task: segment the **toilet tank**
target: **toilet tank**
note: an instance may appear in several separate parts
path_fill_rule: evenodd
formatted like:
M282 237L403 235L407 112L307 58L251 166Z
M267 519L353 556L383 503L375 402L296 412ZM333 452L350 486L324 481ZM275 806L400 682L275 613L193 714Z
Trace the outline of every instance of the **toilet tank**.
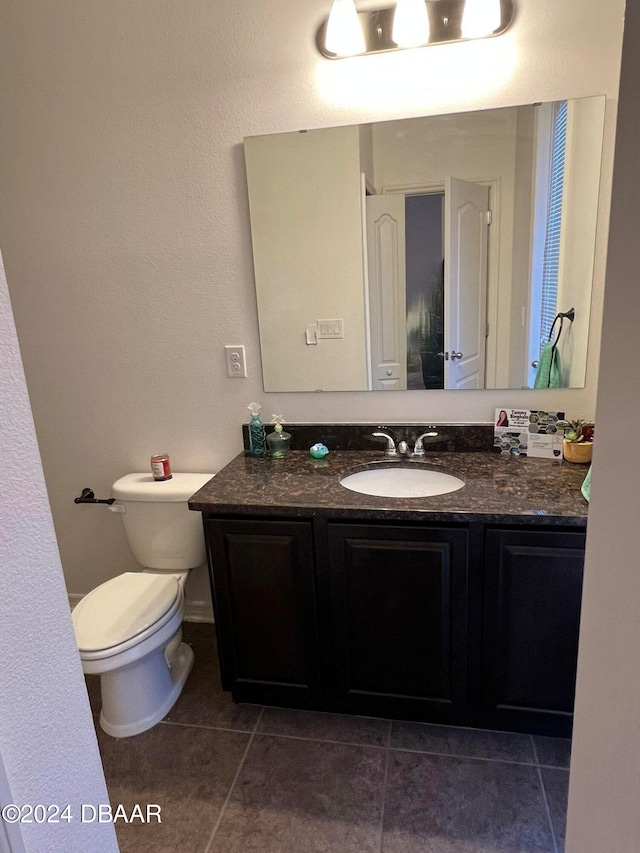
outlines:
M187 502L190 497L212 478L213 474L174 473L171 479L157 482L151 474L133 473L120 478L112 487L112 495L120 506L125 507L121 516L130 546L137 561L143 567L159 570L181 570L193 568L205 562L206 557L201 513L189 511Z

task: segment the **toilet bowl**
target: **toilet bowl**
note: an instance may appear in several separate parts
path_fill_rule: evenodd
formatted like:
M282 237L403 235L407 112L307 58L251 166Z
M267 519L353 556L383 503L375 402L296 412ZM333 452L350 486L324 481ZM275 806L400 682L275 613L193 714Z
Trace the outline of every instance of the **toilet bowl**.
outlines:
M100 675L102 699L100 723L103 730L114 737L127 737L143 732L157 724L168 712L179 696L193 664L193 650L182 641L182 622L185 606L184 586L189 570L204 561L204 542L200 520L188 510L187 499L211 478L210 474L174 474L172 481L154 481L150 475L133 474L114 483L113 493L119 503L113 505L114 510L122 513L126 531L135 556L147 568L139 572L126 572L96 587L75 606L72 616L83 672Z

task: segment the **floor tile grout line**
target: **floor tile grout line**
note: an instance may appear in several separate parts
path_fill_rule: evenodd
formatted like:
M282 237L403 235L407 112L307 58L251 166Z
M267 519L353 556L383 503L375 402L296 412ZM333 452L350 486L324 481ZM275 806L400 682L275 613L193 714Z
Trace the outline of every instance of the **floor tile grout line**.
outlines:
M255 723L253 729L252 733L254 734L258 731L258 727L261 721L265 711L265 706L262 706Z
M301 735L294 735L267 729L258 731L258 727L267 705L261 708L256 722L252 729L242 729L216 725L211 725L164 720L160 721L162 725L170 725L182 727L246 734L254 733L267 736L329 744L380 749L434 756L526 766L540 767L544 769L558 770L568 773L570 768L555 764L540 764L534 743L533 747L534 760L530 761L505 758L495 758L462 753L440 752L433 750L427 750L398 746L391 746L391 735L393 720L389 720L389 729L384 744L337 740ZM99 717L99 713L94 713L94 717Z
M391 739L391 721L389 721L388 740L387 748L385 751L385 761L382 788L382 795L380 821L380 842L379 849L380 853L383 853L384 835L384 824L386 801L388 779L389 765L391 757L390 741Z
M542 794L542 799L549 824L549 829L551 833L551 839L553 842L554 853L558 853L558 842L556 838L556 834L551 817L551 811L547 797L547 790L544 785L544 780L542 777L542 769L540 766L540 760L538 755L538 751L533 735L529 735L533 749L533 754L536 760L536 768L538 772L538 778L540 782L540 790Z
M256 722L254 729L251 733L248 742L241 760L217 819L206 847L204 853L210 853L211 848L231 797L234 789L243 767L250 748L256 733L256 728L262 716L263 708Z
M334 740L324 738L295 735L291 735L283 733L266 730L260 730L255 733L260 736L280 738L318 743L325 743L330 745L334 745L361 748L382 750L386 750L389 748L383 744L355 742L348 741Z
M532 734L498 729L485 729L469 726L452 725L445 723L426 723L408 720L397 720L393 718L376 717L365 715L347 715L336 712L302 708L287 708L279 706L260 705L249 703L242 703L240 707L251 707L260 708L261 712L273 710L302 715L309 714L316 716L333 717L345 717L351 720L366 720L376 722L402 725L406 724L431 728L446 729L452 729L465 732L477 732L483 734L507 735L516 738L529 738L534 748L533 753L537 755ZM551 736L553 740L564 741L571 740L569 738ZM541 765L560 769L568 769L557 765ZM291 736L312 740L320 740L317 738L306 738L302 736ZM187 725L193 725L188 723L179 723L174 724ZM514 762L530 764L533 762ZM219 728L215 726L205 726L212 728ZM174 722L164 720L161 722Z
M530 734L529 736L531 741L533 752L537 767L537 771L543 800L549 826L554 849L554 853L559 853L555 830L552 819L541 768L539 760L539 756L534 736Z
M208 730L229 732L243 734L251 734L255 731L255 727L247 729L243 729L220 726L192 723L185 723L177 721L165 720L161 720L160 724L164 725L191 728L195 728L201 730Z
M494 734L510 736L517 739L524 738L531 736L524 732L520 732L503 729L490 729L480 728L476 726L470 726L454 725L446 722L442 723L430 722L412 720L392 719L401 725L405 724L428 728L451 729L466 732L472 731L484 734L488 732ZM567 738L557 738L561 740L567 740ZM371 719L381 719L375 717Z
M257 730L260 720L258 720L254 733L261 736L280 738L343 746L401 752L465 760L480 761L492 763L501 763L520 766L536 767L537 763L530 761L516 761L511 759L486 757L424 750L395 746L391 746L389 737L385 738L386 744L381 744L334 740L325 738L286 734L282 732L271 731L267 729ZM564 769L552 766L552 769ZM248 734L247 730L239 733ZM224 731L232 731L228 729L220 729ZM186 724L174 724L178 725L188 725Z
M570 769L559 764L540 763L534 743L533 745L534 761L479 756L463 753L441 752L434 750L428 750L399 746L391 746L391 735L393 720L388 721L390 725L384 744L340 740L304 735L294 735L268 729L258 730L262 715L268 706L264 706L260 710L257 720L253 727L248 729L242 729L219 725L212 725L165 720L160 720L161 724L192 728L247 734L254 733L262 735L329 744L392 750L411 753L480 761L494 762L524 766L531 766L563 771L568 773ZM94 712L93 717L99 717L99 712Z
M479 756L423 750L395 746L389 748L399 752L410 753L421 755L430 755L439 757L452 758L464 760L480 761L492 763L500 763L519 766L536 767L537 765L531 761L517 761L513 759L503 758L496 758Z
M539 767L539 758L537 748L535 742L534 736L531 734L529 734L530 742L531 742L532 750L534 757L535 764Z
M538 765L537 769L543 801L549 825L552 840L554 853L559 853L555 830L553 823L549 806L541 768Z

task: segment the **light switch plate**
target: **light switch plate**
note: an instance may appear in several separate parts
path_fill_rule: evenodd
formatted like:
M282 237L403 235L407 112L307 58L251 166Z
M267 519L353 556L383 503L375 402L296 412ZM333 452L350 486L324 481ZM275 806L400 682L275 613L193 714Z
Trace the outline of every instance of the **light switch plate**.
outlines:
M316 321L318 330L317 338L320 340L335 339L342 339L344 335L343 319L320 319Z

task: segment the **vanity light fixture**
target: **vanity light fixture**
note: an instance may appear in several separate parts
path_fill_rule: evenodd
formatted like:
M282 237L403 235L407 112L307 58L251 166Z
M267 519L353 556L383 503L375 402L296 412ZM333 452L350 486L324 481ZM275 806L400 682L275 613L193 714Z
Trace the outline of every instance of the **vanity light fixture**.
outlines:
M466 0L464 10L461 27L462 38L481 38L491 34L500 26L501 18L500 0Z
M392 39L398 47L413 47L425 45L429 40L429 19L425 0L397 0L393 21Z
M366 51L364 35L354 0L334 0L331 9L327 22L324 43L327 51L337 57L351 56L360 54Z
M396 6L358 11L353 0L334 0L329 16L321 25L316 34L316 44L322 55L331 59L489 37L500 35L510 26L515 14L515 0L396 0Z

